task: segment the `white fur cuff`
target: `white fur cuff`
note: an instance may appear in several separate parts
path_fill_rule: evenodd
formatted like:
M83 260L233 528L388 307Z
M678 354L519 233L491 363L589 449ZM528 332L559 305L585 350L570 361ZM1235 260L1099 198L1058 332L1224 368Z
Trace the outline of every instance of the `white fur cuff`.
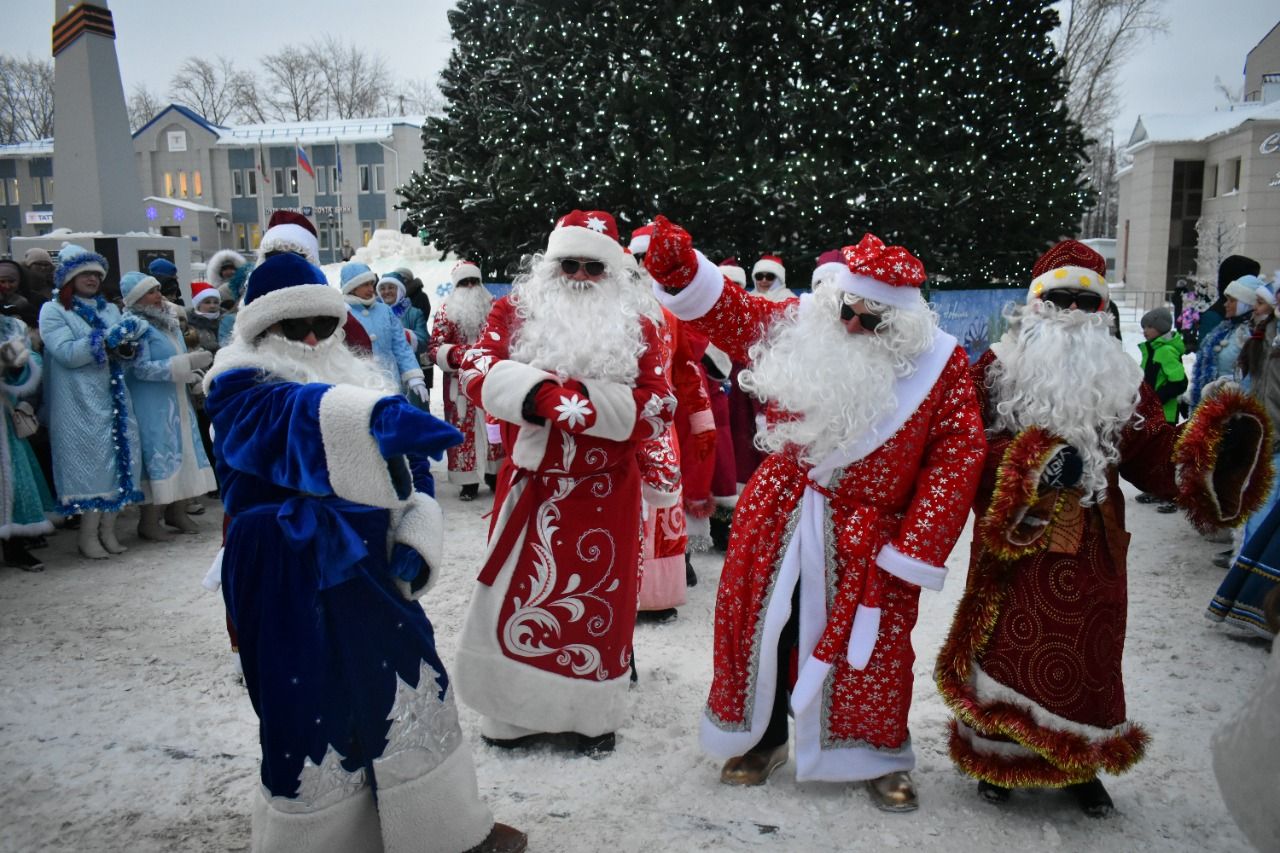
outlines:
M641 492L644 503L653 508L658 509L668 508L676 505L681 499L681 494L679 490L672 492L662 491L646 484L642 484Z
M320 398L319 421L330 485L337 496L361 504L392 509L401 507L405 502L397 492L397 483L406 484L410 477L406 460L384 460L370 429L374 406L388 395L367 389L346 385L334 385Z
M635 426L637 414L635 398L631 387L623 384L601 380L583 380L590 402L596 411L597 417L595 423L589 428L584 430L583 434L614 441L625 441L630 438Z
M407 545L417 552L426 561L430 570L427 583L417 590L409 591L407 584L400 585L402 593L409 592L404 596L408 600L420 598L435 585L442 570L443 540L443 515L439 504L426 494L415 492L410 498L407 506L396 520L394 538L395 542Z
M681 320L695 320L707 314L719 299L723 291L725 278L723 271L711 262L700 252L697 252L698 268L692 281L680 292L673 295L666 292L656 281L653 285L654 292L658 300Z
M889 544L884 544L876 558L876 564L882 569L900 579L931 590L941 590L944 584L947 568L934 566L905 554Z
M449 363L448 359L449 353L455 349L457 345L451 344L442 344L437 350L436 356L434 362L440 369L446 372L455 372L456 368L452 367Z
M496 418L517 424L524 424L523 404L530 391L540 383L548 380L557 381L554 375L542 370L507 358L495 364L484 377L481 389L481 407Z

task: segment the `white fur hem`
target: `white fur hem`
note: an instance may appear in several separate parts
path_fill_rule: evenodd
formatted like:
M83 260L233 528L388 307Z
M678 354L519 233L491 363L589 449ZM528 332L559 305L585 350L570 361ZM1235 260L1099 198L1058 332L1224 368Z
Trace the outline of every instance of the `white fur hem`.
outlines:
M653 290L658 300L681 320L694 320L700 318L709 312L719 299L723 291L725 278L724 272L720 268L713 264L700 252L697 252L698 268L691 282L677 294L669 294L655 280Z
M388 787L380 783L377 799L383 849L392 853L396 851L421 851L425 853L457 853L471 849L483 841L494 825L492 813L479 796L474 766L465 740L439 765L429 772L408 781ZM380 782L387 781L378 770L380 759L375 759L374 766Z
M875 562L880 568L900 579L931 590L941 590L945 584L946 568L931 565L903 553L887 542L877 555Z
M406 482L409 475L407 464L404 459L384 460L369 427L374 407L387 394L349 385L334 385L320 398L319 421L330 485L337 496L361 504L391 509L401 507L405 501L397 494L396 481ZM392 465L404 469L393 473Z
M277 800L286 807L292 800L271 797L261 788L254 805L252 820L251 849L255 853L382 853L383 849L378 814L370 787L364 786L353 795L319 811L287 811L273 805Z
M635 426L637 414L635 398L631 387L618 383L601 380L583 380L591 403L596 412L596 421L591 427L584 430L582 434L614 441L625 441L629 439Z
M348 314L346 304L341 292L322 281L317 283L296 285L279 289L256 298L251 303L242 305L236 315L235 335L251 344L271 326L284 319L321 316L333 317L343 322Z
M969 681L976 698L984 704L999 702L1009 703L1029 714L1037 725L1047 729L1069 732L1095 742L1105 741L1121 737L1134 727L1129 720L1110 728L1097 727L1073 721L1051 712L1014 690L989 677L975 661Z
M1038 753L1014 741L998 741L985 738L961 720L956 719L957 733L978 753L991 755L1002 758L1014 758L1037 757Z

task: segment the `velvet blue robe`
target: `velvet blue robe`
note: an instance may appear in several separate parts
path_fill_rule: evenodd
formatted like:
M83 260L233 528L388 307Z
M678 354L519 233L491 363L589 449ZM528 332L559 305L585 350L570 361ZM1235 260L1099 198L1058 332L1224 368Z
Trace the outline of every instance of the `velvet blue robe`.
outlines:
M341 769L350 775L360 773L377 790L373 761L386 749L390 714L400 681L420 690L420 673L436 673L436 699L443 699L449 681L435 648L432 626L418 603L406 600L394 583L388 509L345 501L335 490L320 412L320 400L333 386L266 381L256 369L232 369L214 378L205 403L213 425L216 462L229 517L222 570L224 600L238 636L246 686L260 721L262 783L273 796L297 797L305 761L321 766L331 748L341 756ZM408 497L411 487L405 456L411 453L435 456L462 440L457 430L395 395L377 401L365 430L355 441L373 441L388 467L370 477L390 475L398 497Z

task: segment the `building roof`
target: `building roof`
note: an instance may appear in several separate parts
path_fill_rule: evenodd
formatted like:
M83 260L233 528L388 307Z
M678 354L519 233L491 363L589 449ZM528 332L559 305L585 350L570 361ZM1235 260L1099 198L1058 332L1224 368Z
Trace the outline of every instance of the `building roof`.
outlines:
M421 128L426 121L426 117L420 115L350 119L339 119L303 122L281 122L233 126L220 129L218 145L233 146L286 143L296 141L323 144L330 144L336 141L346 143L383 141L391 138L395 126Z
M1150 144L1164 144L1184 142L1200 142L1232 131L1248 121L1280 121L1280 100L1267 104L1256 102L1237 103L1227 109L1189 114L1142 114L1136 123L1127 145L1130 150Z
M39 157L52 156L54 151L53 138L48 138L0 145L0 157L11 157L15 156L30 157Z
M171 103L159 112L140 128L132 134L133 139L137 137L170 112L177 112L216 136L225 128L213 123L191 108L178 104Z
M197 213L210 213L219 214L227 212L221 209L181 199L152 196L144 197L144 203L160 203L182 208L189 211Z

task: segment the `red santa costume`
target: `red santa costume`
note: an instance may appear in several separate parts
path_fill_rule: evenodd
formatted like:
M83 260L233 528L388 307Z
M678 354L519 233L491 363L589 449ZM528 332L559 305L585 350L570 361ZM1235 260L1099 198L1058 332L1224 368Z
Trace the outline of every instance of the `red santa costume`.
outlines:
M478 484L483 477L496 475L503 453L501 445L488 443L484 411L471 404L462 389L458 374L464 352L476 343L492 307L493 297L481 282L481 273L476 264L461 260L451 271L453 289L435 313L428 348L429 357L443 372L445 379L443 394L445 419L464 435L464 443L448 450L448 476L450 482L465 486ZM463 287L460 282L472 280L476 282Z
M640 290L626 264L612 215L599 211L574 211L557 221L544 255L534 257L530 273L517 279L509 296L495 302L479 342L464 355L461 378L468 399L501 422L502 443L510 451L500 470L488 547L463 630L455 668L459 697L482 714L482 734L491 741L513 746L543 733L577 733L579 749L585 740L609 737L624 722L640 560L641 484L637 456L638 443L664 434L676 404L661 361L661 346L655 326L644 314L650 298Z
M1026 306L1010 312L1008 332L972 368L991 445L974 508L976 523L966 590L935 668L939 691L956 716L951 725L950 755L962 771L978 779L983 797L1002 802L1014 786L1070 787L1079 805L1091 816L1104 816L1113 806L1096 773L1123 773L1141 758L1149 736L1126 716L1122 663L1127 607L1126 559L1128 544L1119 476L1162 499L1179 498L1201 529L1241 522L1266 492L1267 420L1258 406L1233 391L1218 395L1180 429L1167 423L1136 362L1110 334L1103 258L1077 241L1064 241L1037 262Z
M797 601L796 644L798 671L790 702L796 722L797 780L871 780L908 770L915 764L907 728L914 655L910 640L921 585L939 589L945 576L944 562L963 526L986 449L965 353L937 324L920 294L924 267L902 247L886 247L872 235L843 250L847 262L833 284L798 302L779 303L751 296L730 285L713 265L690 248L688 234L660 217L646 264L656 281L677 292L658 296L674 313L701 329L734 359L752 365L744 381L770 403L763 443L772 450L740 496L717 598L713 680L701 727L702 746L727 762L724 782L735 759L755 749L781 715L781 754L785 760L786 715L775 702L788 683L779 671L779 643ZM840 312L847 299L881 314L875 334L857 333ZM763 782L771 766L748 783Z

